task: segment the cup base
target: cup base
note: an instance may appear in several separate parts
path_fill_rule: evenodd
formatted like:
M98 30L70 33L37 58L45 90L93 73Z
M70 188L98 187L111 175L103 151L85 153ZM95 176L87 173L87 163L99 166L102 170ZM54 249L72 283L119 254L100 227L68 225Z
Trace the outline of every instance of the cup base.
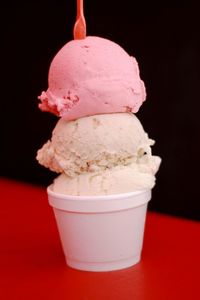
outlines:
M114 271L123 269L128 268L136 264L140 261L140 255L136 255L138 256L134 256L128 259L118 261L104 262L81 262L68 259L66 259L66 262L68 266L74 269L85 271L99 272Z

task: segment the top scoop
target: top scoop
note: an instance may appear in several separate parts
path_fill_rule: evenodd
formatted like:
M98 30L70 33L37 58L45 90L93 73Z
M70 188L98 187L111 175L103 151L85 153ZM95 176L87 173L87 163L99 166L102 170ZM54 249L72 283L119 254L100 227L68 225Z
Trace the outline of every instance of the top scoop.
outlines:
M51 64L49 72L49 87L47 91L42 93L39 98L41 102L39 106L41 110L51 112L67 120L73 120L90 115L123 112L131 112L136 113L139 109L146 97L145 87L143 82L140 78L138 65L136 59L131 57L117 44L106 39L95 37L86 37L85 39L79 40L73 40L66 44L56 55Z

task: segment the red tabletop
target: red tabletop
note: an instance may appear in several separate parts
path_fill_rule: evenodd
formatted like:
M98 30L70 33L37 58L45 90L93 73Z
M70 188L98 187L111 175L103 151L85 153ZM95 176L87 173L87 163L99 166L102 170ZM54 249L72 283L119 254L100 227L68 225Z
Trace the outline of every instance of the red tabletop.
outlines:
M131 299L146 300L200 299L200 223L150 212L148 211L142 259L140 263L130 268L119 271L98 273L78 271L67 267L64 259L53 213L48 203L45 189L38 187L1 178L0 183L1 202L0 217L0 299L4 300L11 299L17 300L46 299L62 299L105 300L109 299L122 300Z

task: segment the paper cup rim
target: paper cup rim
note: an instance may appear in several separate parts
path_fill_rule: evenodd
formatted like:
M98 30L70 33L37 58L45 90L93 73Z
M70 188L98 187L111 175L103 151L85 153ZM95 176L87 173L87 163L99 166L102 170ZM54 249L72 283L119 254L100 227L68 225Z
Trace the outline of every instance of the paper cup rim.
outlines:
M117 211L137 207L146 204L151 198L151 189L147 189L139 190L132 192L117 194L108 195L88 196L75 196L58 193L52 191L52 185L47 187L48 198L50 205L57 209L69 211L74 212L80 212L84 213L88 212L102 212Z

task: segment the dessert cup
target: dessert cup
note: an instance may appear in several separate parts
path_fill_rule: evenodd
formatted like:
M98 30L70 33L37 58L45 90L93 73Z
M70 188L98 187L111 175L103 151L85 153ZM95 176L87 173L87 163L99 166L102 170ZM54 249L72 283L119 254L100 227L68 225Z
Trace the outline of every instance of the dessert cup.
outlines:
M147 207L148 203L151 198L151 190L143 190L120 194L101 196L73 196L56 193L52 191L52 185L47 188L49 203L53 208L61 241L66 260L67 265L75 269L98 272L103 271L111 271L118 270L130 267L134 265L140 261L143 242L144 231Z

